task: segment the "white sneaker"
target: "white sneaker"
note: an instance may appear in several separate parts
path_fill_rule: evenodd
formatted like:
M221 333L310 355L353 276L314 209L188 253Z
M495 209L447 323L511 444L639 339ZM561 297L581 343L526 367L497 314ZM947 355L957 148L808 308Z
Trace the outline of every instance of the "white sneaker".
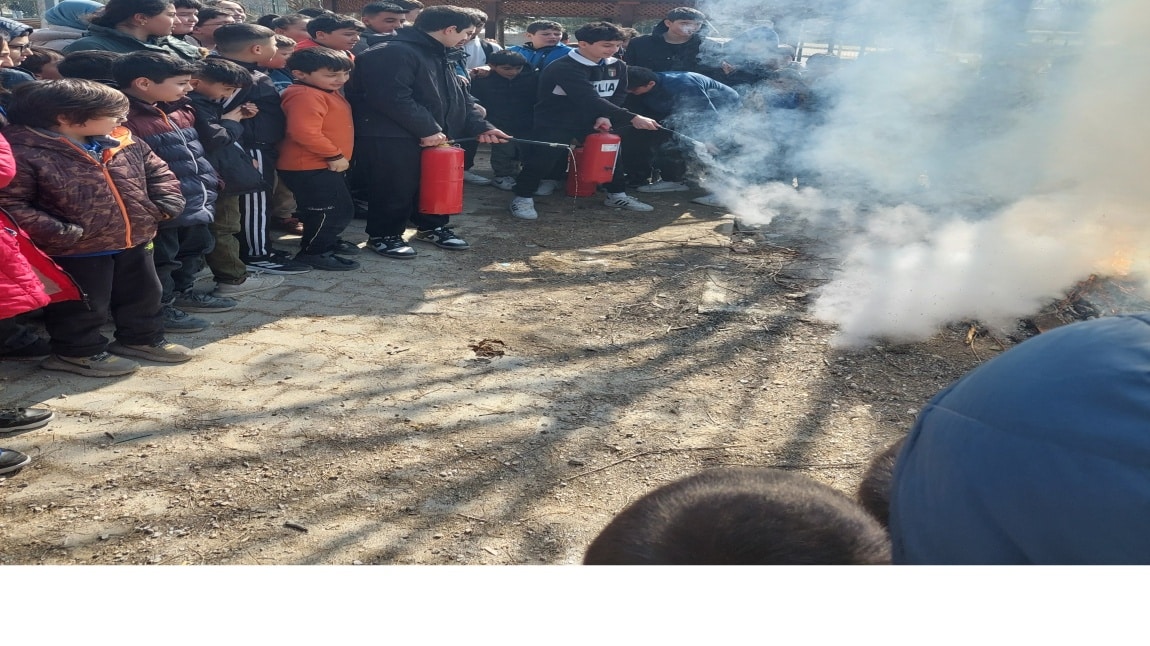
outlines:
M538 196L547 196L553 194L560 184L557 180L543 179L534 194Z
M691 190L689 186L681 182L663 181L653 183L638 187L637 192L654 193L671 192L686 191Z
M715 193L704 195L693 199L692 202L703 205L719 208L725 208L725 206Z
M491 184L498 189L510 191L515 187L515 178L508 176L501 176L499 177L495 177Z
M488 178L469 171L464 171L463 178L466 183L483 186L492 184L492 180Z
M607 206L634 211L645 212L653 211L654 207L625 194L625 193L611 195L603 202Z
M283 283L284 278L278 275L258 274L249 274L243 283L237 284L218 283L212 295L220 297L231 297L245 295L274 288Z
M512 201L510 205L510 212L514 217L527 220L534 220L538 218L538 214L535 210L532 198L516 196Z

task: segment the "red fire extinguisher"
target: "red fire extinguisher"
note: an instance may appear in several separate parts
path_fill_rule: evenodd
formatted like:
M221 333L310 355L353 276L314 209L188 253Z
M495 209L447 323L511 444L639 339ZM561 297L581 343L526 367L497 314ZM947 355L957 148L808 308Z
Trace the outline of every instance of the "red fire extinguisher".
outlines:
M584 152L582 162L578 167L579 179L580 183L595 184L611 183L620 147L621 138L617 135L609 133L597 132L586 136L583 143Z
M444 144L439 146L423 148L421 155L421 169L418 211L423 214L442 215L453 215L463 212L463 197L464 151L461 147Z
M573 166L568 169L566 188L566 195L573 197L588 197L594 195L597 189L597 185L592 182L583 181L580 174L584 164L584 147L580 146L575 148L572 154L572 160Z

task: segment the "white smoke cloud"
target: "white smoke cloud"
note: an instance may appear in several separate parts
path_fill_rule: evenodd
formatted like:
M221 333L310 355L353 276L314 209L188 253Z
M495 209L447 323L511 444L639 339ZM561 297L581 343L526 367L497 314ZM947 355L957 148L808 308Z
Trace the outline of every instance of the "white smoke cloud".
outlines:
M909 340L928 338L947 322L969 319L1004 327L1034 312L1092 273L1150 275L1150 182L1144 177L1150 156L1150 120L1142 116L1150 99L1144 71L1150 67L1150 12L1140 0L884 0L866 0L841 9L840 42L885 48L846 65L821 87L832 98L819 120L794 123L789 138L802 144L795 152L799 178L812 177L815 188L798 189L758 172L773 145L753 142L780 132L779 111L756 114L732 125L747 144L724 167L743 170L715 190L748 221L769 222L780 214L804 219L822 233L834 232L842 264L838 275L818 294L813 313L840 326L839 343L852 344L879 337ZM747 0L725 0L702 7L718 24L732 24L725 16L743 16L761 4ZM1025 45L1021 41L1038 37L1022 28L1065 26L1069 21L1076 32L1053 36L1067 45ZM772 3L775 18L799 15L808 2ZM784 23L792 33L804 28L799 20Z

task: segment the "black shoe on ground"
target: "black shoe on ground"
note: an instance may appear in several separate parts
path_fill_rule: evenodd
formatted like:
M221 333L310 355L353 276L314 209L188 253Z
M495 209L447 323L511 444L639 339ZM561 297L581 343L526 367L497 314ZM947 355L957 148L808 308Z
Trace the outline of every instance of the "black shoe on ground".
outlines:
M361 251L360 247L353 243L340 238L336 240L335 246L333 250L336 254L344 256L358 255Z
M413 236L413 240L417 240L433 244L441 248L453 250L465 250L470 248L470 245L465 241L457 236L451 229L446 226L442 226L431 230L419 231Z
M50 344L45 340L40 338L33 342L22 347L0 353L0 360L28 361L44 359L51 355L51 349Z
M31 458L24 454L13 450L0 448L0 475L18 471L31 462Z
M295 257L297 261L302 262L316 269L334 271L348 271L357 269L361 266L358 262L336 255L332 252L316 255L300 254Z
M386 236L368 239L367 247L379 254L390 258L405 259L414 258L418 252L413 248L400 236Z
M21 431L30 431L46 426L54 417L54 412L43 409L13 408L9 409L0 409L0 434L6 434Z
M289 258L282 258L270 255L251 257L244 260L246 268L250 271L282 275L292 275L305 273L313 269L308 265Z

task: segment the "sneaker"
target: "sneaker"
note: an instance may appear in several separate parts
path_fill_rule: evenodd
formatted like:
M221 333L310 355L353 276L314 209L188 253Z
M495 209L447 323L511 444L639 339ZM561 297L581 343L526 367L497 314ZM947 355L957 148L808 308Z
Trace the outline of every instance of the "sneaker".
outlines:
M35 360L42 360L51 355L51 348L49 343L42 338L37 338L37 340L22 347L0 353L0 360L28 361Z
M20 470L31 462L31 457L14 450L0 448L0 474L5 474L14 472Z
M283 276L266 275L258 274L249 274L243 282L234 284L226 283L218 283L211 295L219 297L229 297L240 296L274 288L282 284L284 280Z
M349 241L337 238L333 252L339 255L347 256L360 254L361 250L359 246Z
M302 262L316 269L335 271L348 271L357 269L361 266L358 262L335 255L333 251L328 253L315 255L305 254L298 254L295 258L297 261Z
M234 299L216 296L202 292L189 291L183 292L177 292L172 305L185 312L210 313L219 313L231 311L237 307L238 303Z
M623 193L621 194L609 195L603 203L607 206L634 211L646 212L653 211L654 207L651 206Z
M417 255L417 251L413 248L400 236L387 236L383 237L370 238L367 244L368 248L383 256L392 258L405 259L413 258Z
M11 409L0 409L0 433L6 434L18 431L29 431L46 426L54 417L54 412L49 410L34 408L30 409L24 408L13 408Z
M687 191L691 188L686 184L682 182L664 181L657 182L638 187L636 191L647 193L657 193L670 192Z
M537 196L547 196L553 194L560 184L557 180L545 179L540 182L539 186L533 194Z
M66 357L54 354L40 364L43 369L64 371L85 376L98 377L111 377L125 375L135 372L139 368L139 364L133 361L116 356L105 351L88 357Z
M513 190L515 183L515 178L508 176L500 176L494 178L491 183L492 186L499 189L508 191Z
M164 330L168 332L179 333L192 333L202 331L210 326L210 322L190 315L182 310L171 305L164 305L162 313Z
M194 355L189 348L162 339L150 345L130 345L122 344L118 341L113 341L109 346L108 351L116 354L141 358L164 363L180 363L190 360Z
M417 231L412 239L430 243L441 248L453 250L465 250L471 248L467 242L460 238L449 228L445 226L442 226L431 230L421 231Z
M703 205L712 207L721 208L725 206L716 194L712 193L692 199L692 202Z
M311 270L311 267L303 263L298 262L290 258L281 258L268 254L269 255L246 258L244 262L248 271L262 272L270 274L289 275L293 275L305 273Z
M483 186L492 184L492 180L488 178L469 171L464 171L463 178L466 183Z
M514 217L527 220L534 220L539 217L534 207L533 199L528 197L515 197L510 204L510 212Z

